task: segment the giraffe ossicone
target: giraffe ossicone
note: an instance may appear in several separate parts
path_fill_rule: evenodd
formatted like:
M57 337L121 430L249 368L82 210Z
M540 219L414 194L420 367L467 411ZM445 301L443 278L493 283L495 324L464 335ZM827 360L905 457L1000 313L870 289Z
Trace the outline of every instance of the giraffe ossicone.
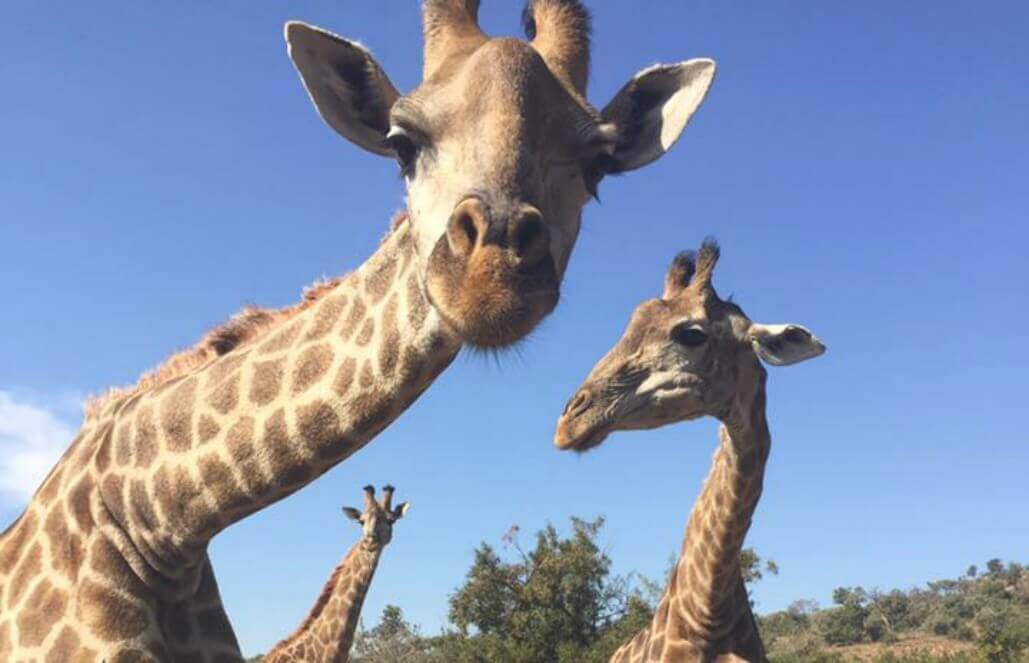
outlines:
M210 539L233 523L294 492L362 447L413 403L466 345L499 348L520 340L552 310L579 231L582 209L605 174L636 169L661 156L679 138L713 81L715 63L704 59L645 69L631 79L604 108L597 110L584 98L589 59L589 15L578 0L531 0L525 13L530 41L488 37L477 25L478 0L426 0L423 4L425 59L423 82L401 96L365 46L299 22L285 25L289 53L318 112L341 136L367 151L396 158L404 175L408 205L387 237L366 262L347 276L317 285L298 305L280 310L248 309L130 387L94 402L78 435L18 519L0 537L0 660L239 660L241 656L206 554Z
M348 660L364 601L385 547L392 541L393 525L407 514L409 502L393 505L394 488L388 485L383 487L383 497L381 502L375 500L374 486L365 486L365 503L362 510L345 506L343 511L346 516L362 525L362 536L333 571L308 615L294 633L273 647L263 658L264 663L313 663L325 661L344 663Z
M555 441L558 448L583 452L602 444L612 431L653 428L710 415L721 421L720 440L708 478L689 517L681 553L651 623L615 652L612 663L672 662L725 660L766 661L765 651L751 609L740 566L742 546L761 493L771 442L766 419L765 370L760 362L786 366L821 355L826 347L808 330L798 325L762 325L751 321L737 304L719 298L711 280L720 253L717 244L709 240L696 252L679 253L667 272L663 296L638 305L623 336L594 368L567 405L558 422Z

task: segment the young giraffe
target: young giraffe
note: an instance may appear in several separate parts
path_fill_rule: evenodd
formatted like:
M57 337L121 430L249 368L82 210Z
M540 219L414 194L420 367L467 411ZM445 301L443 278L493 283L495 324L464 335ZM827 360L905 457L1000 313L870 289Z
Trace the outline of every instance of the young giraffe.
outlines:
M708 240L697 254L679 254L668 271L663 297L638 305L623 337L594 368L560 417L554 442L559 448L584 451L599 445L614 430L647 429L710 415L721 421L720 440L707 481L690 516L679 560L651 624L613 654L612 662L767 660L741 577L740 552L760 495L771 442L765 414L765 371L759 359L773 365L787 365L818 356L826 350L820 341L800 325L762 325L751 321L736 304L719 298L712 285L712 273L719 255L717 246Z
M636 75L601 112L585 100L589 55L588 14L576 0L533 0L524 12L530 41L486 36L477 25L477 0L426 0L423 7L425 54L423 83L402 97L365 47L300 22L286 24L289 53L318 112L334 130L364 149L399 160L407 190L407 209L373 256L352 274L316 287L299 305L278 311L248 309L129 389L111 394L92 406L78 435L21 515L0 537L0 661L240 660L239 647L223 608L207 553L209 540L227 526L297 490L357 450L403 412L451 362L462 345L502 348L526 336L552 309L580 226L581 210L605 174L636 169L661 156L676 142L713 81L714 63L706 59L649 68Z
M332 573L314 607L295 633L275 646L264 656L263 663L347 663L364 600L383 551L391 541L394 523L406 514L409 506L408 502L392 507L393 487L388 485L383 488L382 504L376 503L373 486L365 486L365 507L363 512L351 507L343 507L344 514L363 525L363 533L359 542L355 544Z

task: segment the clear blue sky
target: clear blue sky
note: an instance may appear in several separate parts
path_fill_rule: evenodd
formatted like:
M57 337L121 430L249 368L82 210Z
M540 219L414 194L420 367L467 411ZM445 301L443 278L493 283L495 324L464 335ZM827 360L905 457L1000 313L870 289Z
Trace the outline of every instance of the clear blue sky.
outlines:
M990 557L1023 558L1029 549L1029 452L1026 342L1029 325L1029 50L1029 4L1017 3L594 2L595 48L590 98L601 105L637 70L654 62L710 56L720 65L713 91L674 152L648 168L602 184L603 205L590 205L558 310L520 351L497 364L472 355L459 360L411 410L368 447L302 492L231 529L214 542L212 552L230 614L247 653L261 651L296 626L332 567L359 534L338 507L359 501L362 484L393 482L413 506L387 551L364 612L371 621L391 601L431 633L445 623L448 594L459 584L480 540L496 543L512 523L528 532L573 515L608 518L603 539L619 571L661 575L679 540L717 439L714 421L618 436L584 458L558 453L550 446L554 423L567 397L620 333L634 304L658 292L671 254L713 233L724 245L717 283L759 321L801 321L829 344L825 358L771 375L769 405L774 444L765 492L747 543L779 562L783 573L757 587L759 610L779 609L796 597L828 601L834 585L906 586L957 573ZM19 468L78 424L67 403L109 385L126 383L248 302L283 306L316 277L346 272L370 254L402 200L393 162L361 152L324 127L311 107L286 56L280 25L298 17L368 43L401 90L418 81L421 43L416 2L146 3L71 4L21 1L6 4L0 28L0 329L0 405L9 414L0 431L9 472ZM492 33L516 33L519 4L486 0L482 23ZM0 496L0 527L20 512L21 499L12 491Z

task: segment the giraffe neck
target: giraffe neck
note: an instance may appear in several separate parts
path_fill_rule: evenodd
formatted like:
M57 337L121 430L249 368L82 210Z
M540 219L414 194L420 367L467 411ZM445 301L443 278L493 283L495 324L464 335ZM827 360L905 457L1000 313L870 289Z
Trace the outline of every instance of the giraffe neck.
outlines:
M742 583L740 553L762 491L764 472L771 444L765 413L764 371L758 366L760 372L751 389L737 395L731 410L719 430L720 444L714 455L713 465L688 522L680 558L677 563L670 591L675 590L679 617L688 631L702 641L711 642L729 633L741 618L749 613L749 604Z
M751 611L741 572L739 555L761 493L764 470L771 444L765 413L765 372L759 365L754 365L758 374L748 374L749 368L738 378L738 384L750 386L738 393L725 416L719 431L720 443L715 453L712 468L689 518L680 556L650 625L617 650L611 659L611 663L625 663L641 661L708 661L726 652L750 661L765 661L766 657Z
M364 602L382 553L383 547L370 548L361 541L350 550L343 560L334 570L312 610L294 634L274 647L266 656L266 660L273 663L281 656L283 660L311 660L341 663L347 661Z
M461 346L458 337L444 324L424 293L408 223L404 222L382 244L373 256L313 305L258 338L189 373L126 400L108 415L92 466L98 489L91 508L104 531L139 576L168 599L192 593L210 539L225 527L301 488L361 447L400 415L453 360Z

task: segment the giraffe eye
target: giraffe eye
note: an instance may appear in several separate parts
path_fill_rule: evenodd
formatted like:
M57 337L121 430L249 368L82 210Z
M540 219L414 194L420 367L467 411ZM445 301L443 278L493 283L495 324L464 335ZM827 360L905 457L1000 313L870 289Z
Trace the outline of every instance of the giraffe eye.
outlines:
M404 131L394 128L386 137L385 142L394 152L403 176L409 176L413 169L414 163L418 155L419 147Z
M671 339L676 343L683 346L692 348L697 347L705 343L708 339L707 333L697 325L690 323L682 323L673 328L671 334Z

